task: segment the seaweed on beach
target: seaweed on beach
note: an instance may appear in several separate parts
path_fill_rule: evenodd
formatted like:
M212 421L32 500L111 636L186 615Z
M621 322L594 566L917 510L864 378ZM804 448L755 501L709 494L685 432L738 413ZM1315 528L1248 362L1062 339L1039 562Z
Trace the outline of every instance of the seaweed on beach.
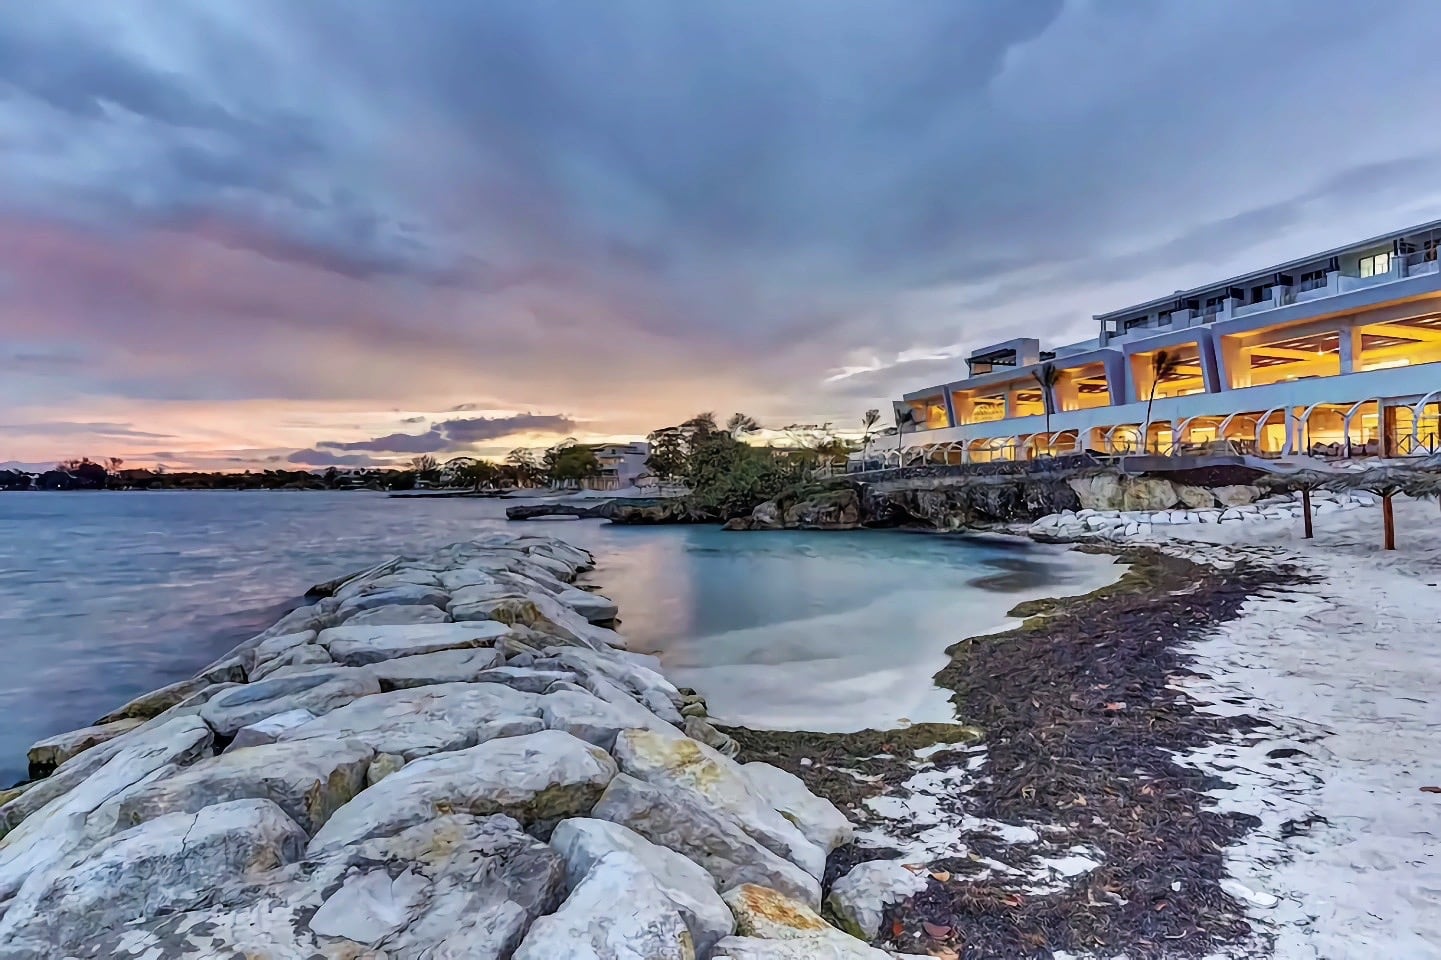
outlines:
M979 858L1009 859L1041 852L969 832L962 838L971 857L929 864L926 890L888 909L879 944L965 960L1050 957L1054 950L1137 959L1202 957L1252 935L1241 906L1221 890L1225 850L1255 824L1247 818L1215 812L1204 793L1218 785L1212 777L1175 762L1172 757L1265 721L1203 713L1172 681L1191 673L1179 648L1238 615L1247 597L1306 581L1295 569L1242 563L1223 570L1147 550L1130 550L1117 557L1132 566L1118 582L1084 598L1026 604L1012 613L1027 620L1016 630L957 643L936 682L952 691L957 714L985 731L986 775L974 779L962 802L969 816L1037 827L1048 849L1077 845L1097 853L1100 866L1055 888L1036 893L1010 878L974 868ZM841 761L842 741L821 744L813 733L791 750L776 749L785 734L757 735L734 731L751 759L768 759L802 775L818 793L829 793L838 775L821 769L831 758L854 768L857 760ZM942 769L958 768L966 754L933 753L928 762ZM841 793L854 809L856 788L846 784ZM809 766L793 765L797 750L813 760ZM881 789L906 779L894 770Z

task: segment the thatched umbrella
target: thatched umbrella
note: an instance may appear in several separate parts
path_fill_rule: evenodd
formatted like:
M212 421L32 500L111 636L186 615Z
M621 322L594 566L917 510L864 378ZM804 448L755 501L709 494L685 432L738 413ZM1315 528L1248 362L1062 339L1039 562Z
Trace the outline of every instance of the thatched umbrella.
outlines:
M1417 469L1409 466L1384 465L1361 471L1337 474L1325 487L1338 492L1366 491L1381 498L1384 528L1384 549L1396 550L1392 498L1399 493L1423 497L1434 496L1441 492L1441 479L1435 472Z
M1309 539L1314 537L1311 492L1323 488L1337 479L1337 473L1310 469L1301 469L1292 472L1276 473L1260 478L1258 484L1269 489L1285 491L1300 490L1302 495L1303 513L1303 538Z

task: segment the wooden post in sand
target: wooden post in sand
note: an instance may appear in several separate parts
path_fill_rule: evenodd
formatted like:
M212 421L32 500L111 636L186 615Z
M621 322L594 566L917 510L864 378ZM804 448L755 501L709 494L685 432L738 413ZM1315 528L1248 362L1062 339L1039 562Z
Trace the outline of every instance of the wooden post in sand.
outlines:
M1396 550L1395 539L1394 520L1392 500L1392 494L1382 494L1382 505L1384 528L1384 550Z
M1304 520L1304 527L1303 538L1310 539L1314 537L1313 526L1311 496L1311 492L1309 487L1302 487L1302 496Z

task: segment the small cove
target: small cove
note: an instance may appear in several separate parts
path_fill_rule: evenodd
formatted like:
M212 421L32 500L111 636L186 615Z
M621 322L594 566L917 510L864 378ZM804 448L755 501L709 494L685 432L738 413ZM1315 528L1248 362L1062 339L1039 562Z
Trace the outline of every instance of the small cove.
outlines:
M659 653L673 679L704 691L718 720L761 727L842 730L951 717L945 694L930 682L951 642L1004 627L1006 611L1027 598L1086 593L1119 575L1111 560L1005 539L948 537L896 532L797 532L730 534L711 527L626 528L595 522L506 524L503 500L392 500L366 493L166 493L6 494L0 505L0 637L8 663L0 687L0 782L23 777L26 747L36 739L85 724L132 696L184 677L280 615L304 587L401 552L421 551L497 529L525 529L565 538L596 552L600 565L589 579L620 604L623 631L635 649Z

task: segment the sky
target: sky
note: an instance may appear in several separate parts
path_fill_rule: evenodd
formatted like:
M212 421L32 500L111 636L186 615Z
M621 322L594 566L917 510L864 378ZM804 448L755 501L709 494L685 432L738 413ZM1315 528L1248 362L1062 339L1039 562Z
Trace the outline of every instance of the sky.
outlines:
M387 464L424 453L490 455L561 440L635 437L703 410L746 412L769 424L830 421L845 427L902 392L962 375L967 350L1020 335L1057 343L1094 337L1093 314L1441 215L1441 4L1423 0L1369 6L1335 0L904 0L424 0L0 1L0 461L40 466L81 455L204 469Z

